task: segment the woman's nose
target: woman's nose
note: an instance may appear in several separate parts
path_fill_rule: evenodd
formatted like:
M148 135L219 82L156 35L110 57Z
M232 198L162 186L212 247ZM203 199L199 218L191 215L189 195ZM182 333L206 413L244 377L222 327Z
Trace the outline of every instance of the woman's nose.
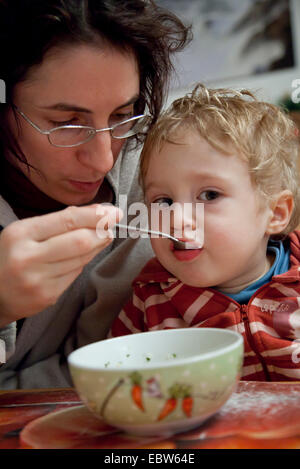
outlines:
M112 146L112 138L109 132L102 132L97 134L88 142L78 147L77 152L77 158L82 164L100 172L104 174L108 173L112 168L114 164L114 156Z

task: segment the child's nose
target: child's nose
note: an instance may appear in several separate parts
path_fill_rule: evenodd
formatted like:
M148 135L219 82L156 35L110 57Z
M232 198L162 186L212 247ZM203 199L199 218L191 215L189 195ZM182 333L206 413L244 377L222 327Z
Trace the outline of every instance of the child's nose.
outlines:
M174 231L177 231L178 237L180 237L180 232L182 233L181 237L184 237L186 232L195 230L196 228L195 216L194 211L193 204L189 203L185 203L181 204L178 204L174 211L174 219L173 221Z

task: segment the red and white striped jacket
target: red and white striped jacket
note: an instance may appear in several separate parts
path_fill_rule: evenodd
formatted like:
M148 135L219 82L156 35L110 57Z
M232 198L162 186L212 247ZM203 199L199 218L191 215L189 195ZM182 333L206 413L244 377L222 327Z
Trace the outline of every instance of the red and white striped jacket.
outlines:
M162 267L156 259L150 260L133 283L133 295L114 322L109 335L113 337L133 333L171 328L188 327L206 327L227 328L241 333L244 338L245 353L242 379L248 380L267 381L300 380L300 231L295 231L289 236L291 253L290 258L290 268L288 272L273 277L271 281L257 290L246 305L241 305L225 295L211 288L201 288L185 285Z

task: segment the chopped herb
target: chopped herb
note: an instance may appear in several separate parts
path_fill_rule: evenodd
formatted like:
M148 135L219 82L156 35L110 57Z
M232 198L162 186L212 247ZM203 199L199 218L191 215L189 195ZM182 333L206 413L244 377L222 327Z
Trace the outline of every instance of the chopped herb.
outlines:
M110 362L109 361L105 363L104 366L107 367L109 366Z

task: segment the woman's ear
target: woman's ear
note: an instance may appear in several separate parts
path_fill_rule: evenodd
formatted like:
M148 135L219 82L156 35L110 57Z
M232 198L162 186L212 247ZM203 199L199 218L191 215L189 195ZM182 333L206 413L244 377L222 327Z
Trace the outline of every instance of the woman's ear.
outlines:
M270 208L271 212L271 216L266 230L267 235L279 234L285 229L289 222L292 215L293 210L294 206L294 199L292 194L290 190L285 190L277 194L274 200L272 200Z

